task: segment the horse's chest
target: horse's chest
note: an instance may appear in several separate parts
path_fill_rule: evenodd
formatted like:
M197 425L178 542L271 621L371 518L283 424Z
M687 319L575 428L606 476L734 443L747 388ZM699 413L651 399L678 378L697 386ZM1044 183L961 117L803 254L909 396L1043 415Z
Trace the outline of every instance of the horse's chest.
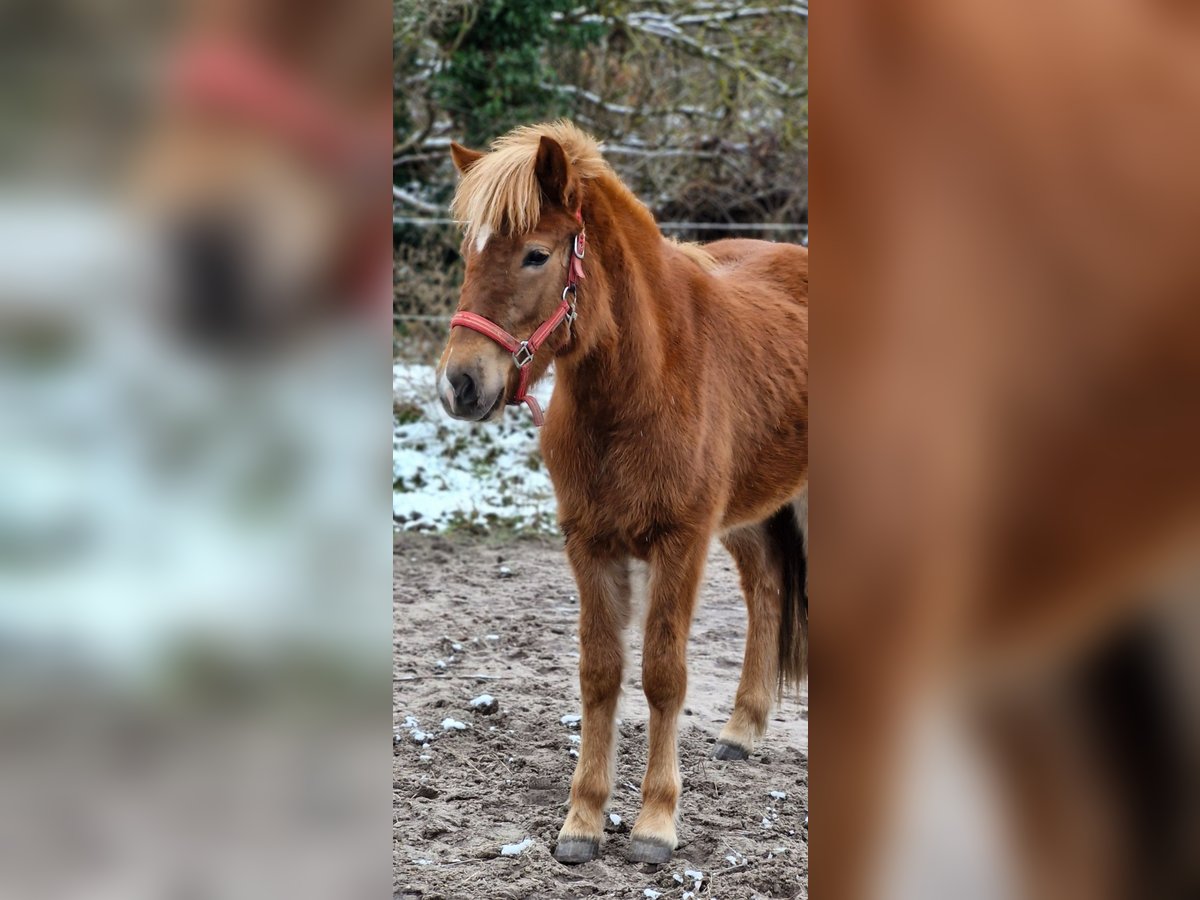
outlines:
M646 445L629 442L581 439L547 443L543 448L548 469L554 485L562 521L585 521L590 527L629 539L645 531L648 524L673 516L693 488L692 461L666 448L656 449L648 441Z

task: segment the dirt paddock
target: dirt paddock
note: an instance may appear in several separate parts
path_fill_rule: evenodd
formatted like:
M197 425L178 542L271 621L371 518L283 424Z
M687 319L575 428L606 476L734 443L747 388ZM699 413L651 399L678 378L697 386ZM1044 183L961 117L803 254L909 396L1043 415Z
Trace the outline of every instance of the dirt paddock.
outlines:
M719 763L707 756L732 707L744 643L745 613L732 560L714 543L689 644L689 696L680 725L680 762L683 779L679 848L670 864L655 868L625 861L629 832L640 806L639 784L645 767L647 706L640 687L640 628L631 629L619 737L616 780L601 858L579 867L560 866L550 854L562 821L578 745L577 602L574 583L559 543L538 539L497 541L475 538L401 534L394 539L394 797L393 895L403 900L478 898L807 898L807 697L787 699L774 714L765 741L746 763Z

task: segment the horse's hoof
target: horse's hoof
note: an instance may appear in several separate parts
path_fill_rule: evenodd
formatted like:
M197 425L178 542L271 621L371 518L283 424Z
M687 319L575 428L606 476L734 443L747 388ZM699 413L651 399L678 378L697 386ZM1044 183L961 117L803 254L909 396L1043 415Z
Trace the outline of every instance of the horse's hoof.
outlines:
M553 853L555 859L559 862L566 865L577 865L591 861L598 855L599 847L599 842L593 839L577 838L571 838L558 841Z
M630 862L659 865L667 863L671 859L673 848L668 842L652 838L634 837L631 842L627 857Z
M746 760L749 756L749 751L744 747L740 745L722 740L718 740L715 745L712 754L712 758L719 760L738 761Z

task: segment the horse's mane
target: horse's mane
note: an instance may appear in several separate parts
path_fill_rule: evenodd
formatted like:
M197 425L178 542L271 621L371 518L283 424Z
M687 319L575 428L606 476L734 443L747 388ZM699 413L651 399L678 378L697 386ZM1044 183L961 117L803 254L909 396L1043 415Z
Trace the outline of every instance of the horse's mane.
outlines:
M482 231L502 233L522 233L534 229L541 215L541 191L534 173L534 166L540 139L544 134L552 137L562 146L575 172L584 180L593 179L611 171L596 140L565 119L554 122L520 127L497 139L491 144L491 150L470 167L460 180L451 204L452 215L464 229L468 240L475 241Z
M672 238L666 238L667 242L706 271L711 272L718 268L718 262L708 250L698 243L678 241Z

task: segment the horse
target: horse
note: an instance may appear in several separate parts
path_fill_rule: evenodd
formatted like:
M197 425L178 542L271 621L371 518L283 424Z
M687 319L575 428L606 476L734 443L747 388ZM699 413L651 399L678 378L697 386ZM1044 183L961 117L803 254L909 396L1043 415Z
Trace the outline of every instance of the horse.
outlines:
M135 207L153 235L161 264L164 301L158 309L170 330L206 348L265 347L368 310L381 312L390 293L391 258L385 207L370 173L383 180L390 160L391 54L379 27L381 9L367 0L345 3L321 0L188 0L166 49L159 93L135 156L132 192Z
M802 246L741 239L694 245L664 239L652 214L616 176L593 138L566 120L517 128L481 152L451 143L451 157L460 175L451 210L464 229L465 276L449 339L436 369L437 390L448 415L471 421L496 421L509 405L527 404L540 429L542 454L555 490L567 557L578 585L582 743L554 856L563 864L582 864L598 855L614 768L614 723L624 664L623 635L631 614L630 562L645 560L649 573L641 679L649 707L649 754L628 856L632 862L664 864L677 846L676 823L681 784L677 752L677 722L687 687L686 646L710 540L717 534L737 564L749 616L745 653L733 711L714 747L717 760L745 760L763 735L776 691L799 684L806 672L807 598L805 587L808 455L808 250ZM554 364L556 372L552 401L545 414L527 391Z
M824 900L894 897L1026 896L1059 900L1198 896L1197 753L1195 554L1200 526L1200 353L1200 260L1194 241L1200 227L1200 33L1195 4L864 2L831 3L822 26L821 127L814 131L812 189L823 235L822 287L839 301L822 306L822 401L832 413L820 424L822 564L811 579L816 602L810 804L818 813L809 890ZM977 840L981 856L963 853L962 840Z

